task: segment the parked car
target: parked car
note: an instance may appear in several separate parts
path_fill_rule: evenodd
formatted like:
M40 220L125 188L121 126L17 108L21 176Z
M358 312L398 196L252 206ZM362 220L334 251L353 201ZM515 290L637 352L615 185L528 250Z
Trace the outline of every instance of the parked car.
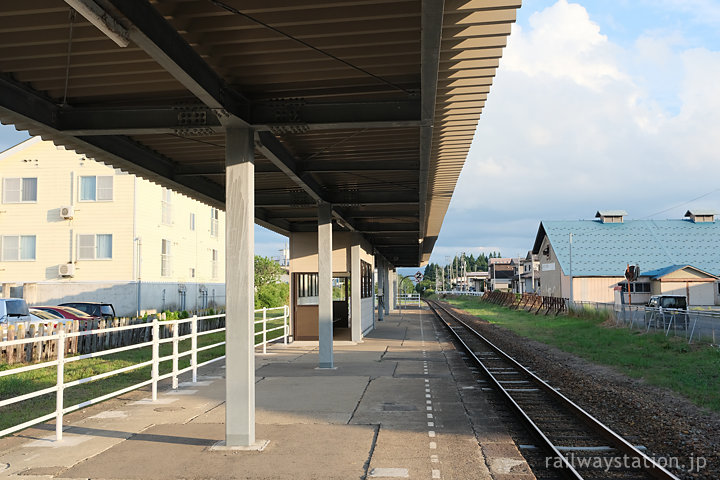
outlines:
M30 321L31 319L29 310L26 301L23 299L12 298L8 299L0 299L0 324L16 323L21 322Z
M90 315L107 319L113 319L116 315L113 305L109 303L97 302L68 302L58 305L61 306L66 306L75 308Z
M660 307L664 309L670 309L687 310L687 299L685 296L677 295L655 295L650 298L648 305L650 307Z
M31 317L30 323L41 323L48 324L52 323L53 328L57 327L58 323L63 324L66 320L65 318L57 314L42 310L34 308L29 308L30 317Z
M96 316L90 315L76 308L65 306L36 306L31 308L45 311L67 319L89 321L101 318Z

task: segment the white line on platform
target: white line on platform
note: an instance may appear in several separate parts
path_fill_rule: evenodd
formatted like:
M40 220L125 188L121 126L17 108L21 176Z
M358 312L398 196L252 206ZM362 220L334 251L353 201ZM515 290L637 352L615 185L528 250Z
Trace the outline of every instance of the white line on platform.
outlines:
M435 479L440 479L441 477L440 470L434 469L432 471L432 478Z
M431 430L432 431L428 431L428 433L429 437L434 438L436 436L436 432Z
M429 448L432 449L436 449L437 447L437 443L435 442L430 442L429 444Z

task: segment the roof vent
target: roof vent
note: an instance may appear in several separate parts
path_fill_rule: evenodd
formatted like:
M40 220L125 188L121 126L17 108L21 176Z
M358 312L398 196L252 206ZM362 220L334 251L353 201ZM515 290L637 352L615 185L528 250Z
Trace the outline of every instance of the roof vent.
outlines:
M628 215L626 211L622 210L601 210L596 212L595 218L600 218L601 223L623 223L624 217Z
M714 216L717 214L711 210L699 210L689 210L685 213L684 217L688 218L694 223L701 223L714 222Z

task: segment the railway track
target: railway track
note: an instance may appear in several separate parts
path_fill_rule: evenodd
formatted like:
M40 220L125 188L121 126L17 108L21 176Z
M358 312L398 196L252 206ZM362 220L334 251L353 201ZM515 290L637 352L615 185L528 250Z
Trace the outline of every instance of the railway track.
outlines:
M675 476L642 451L621 437L493 344L439 302L429 301L429 305L454 338L465 350L471 362L477 365L491 388L498 393L509 408L523 424L535 443L521 446L537 478L599 479L643 480L647 479L678 480Z

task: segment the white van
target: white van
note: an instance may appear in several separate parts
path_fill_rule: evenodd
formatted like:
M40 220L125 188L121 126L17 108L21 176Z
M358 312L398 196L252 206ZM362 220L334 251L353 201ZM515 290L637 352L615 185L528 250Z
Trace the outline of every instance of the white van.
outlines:
M30 313L26 301L23 299L12 298L8 299L0 299L0 325L5 324L14 324L14 323L31 321Z

